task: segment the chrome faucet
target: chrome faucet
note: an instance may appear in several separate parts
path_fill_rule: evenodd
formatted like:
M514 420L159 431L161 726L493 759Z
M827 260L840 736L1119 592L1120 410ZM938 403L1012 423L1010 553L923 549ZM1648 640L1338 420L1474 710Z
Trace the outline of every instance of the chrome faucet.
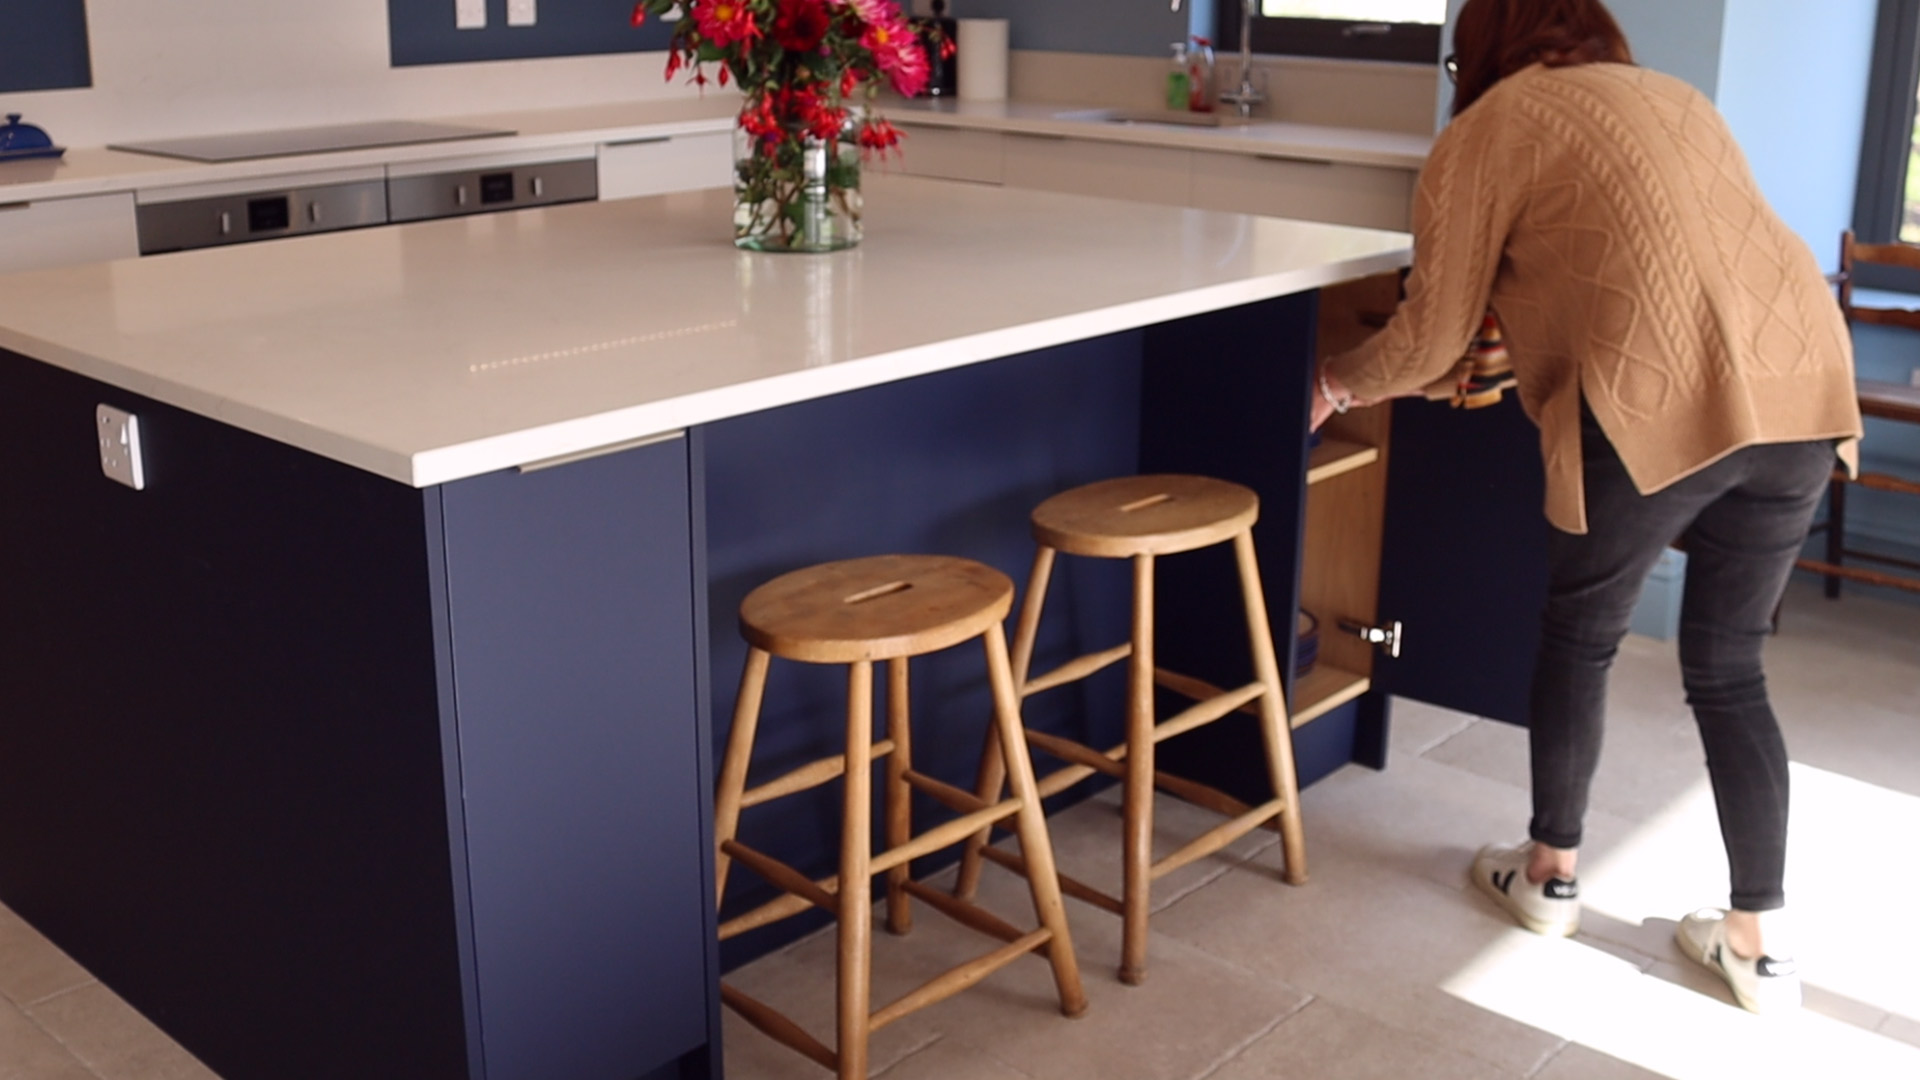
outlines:
M1256 0L1242 0L1242 12L1239 35L1240 47L1239 79L1236 88L1218 94L1218 101L1234 105L1241 119L1249 119L1255 107L1265 102L1266 98L1255 79L1251 47L1251 24ZM1174 0L1176 11L1181 0Z

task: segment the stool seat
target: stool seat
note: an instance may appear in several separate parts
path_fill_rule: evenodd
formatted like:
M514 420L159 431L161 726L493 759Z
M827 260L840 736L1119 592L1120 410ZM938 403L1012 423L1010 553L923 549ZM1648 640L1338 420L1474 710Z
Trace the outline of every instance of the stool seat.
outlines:
M1214 545L1250 528L1259 517L1258 495L1241 485L1209 477L1182 475L1145 475L1110 479L1069 490L1043 501L1031 514L1034 537L1040 544L1074 555L1111 558L1172 554Z
M847 663L921 655L979 637L989 626L1003 622L1011 607L1014 586L1006 574L964 558L934 555L886 555L814 565L780 576L751 591L739 610L742 634L751 645L787 659L816 663Z

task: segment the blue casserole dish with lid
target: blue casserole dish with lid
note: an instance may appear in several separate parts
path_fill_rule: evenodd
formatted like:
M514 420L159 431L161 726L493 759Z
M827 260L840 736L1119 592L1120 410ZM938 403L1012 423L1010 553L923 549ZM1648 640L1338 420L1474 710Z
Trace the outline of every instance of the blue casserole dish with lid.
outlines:
M56 147L44 130L34 125L21 123L21 114L9 113L6 125L0 125L0 161L28 158L56 158L64 155L64 148Z

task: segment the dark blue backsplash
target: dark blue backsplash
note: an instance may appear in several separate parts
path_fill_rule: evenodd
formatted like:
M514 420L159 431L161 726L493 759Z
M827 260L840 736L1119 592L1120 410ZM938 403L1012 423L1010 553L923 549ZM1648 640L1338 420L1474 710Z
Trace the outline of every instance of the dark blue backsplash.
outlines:
M86 14L83 0L0 0L0 93L88 87L92 84Z
M485 29L456 30L452 0L388 0L392 65L397 66L664 50L671 28L654 20L636 30L630 24L633 0L547 0L539 4L537 25L524 27L507 26L507 0L486 0L489 20ZM0 4L28 4L43 0L0 0Z
M1180 11L1171 11L1168 0L950 0L950 14L959 18L1008 18L1013 49L1156 56L1168 54L1170 44L1187 38L1190 15L1197 10L1208 24L1214 0L1183 0Z

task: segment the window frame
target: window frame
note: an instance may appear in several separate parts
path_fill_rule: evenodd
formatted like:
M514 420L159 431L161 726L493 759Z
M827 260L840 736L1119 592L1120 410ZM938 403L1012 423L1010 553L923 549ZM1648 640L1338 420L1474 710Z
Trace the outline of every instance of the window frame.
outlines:
M1440 63L1444 24L1403 23L1300 17L1268 17L1255 12L1252 21L1253 52L1259 54L1384 61L1432 65ZM1214 39L1222 54L1240 49L1241 0L1218 0L1216 7L1216 33Z
M1853 222L1856 238L1863 243L1887 243L1898 239L1904 214L1906 181L1916 122L1916 95L1920 93L1920 0L1881 0L1875 31L1874 50ZM1920 293L1920 272L1881 266L1859 267L1855 284L1861 287Z

